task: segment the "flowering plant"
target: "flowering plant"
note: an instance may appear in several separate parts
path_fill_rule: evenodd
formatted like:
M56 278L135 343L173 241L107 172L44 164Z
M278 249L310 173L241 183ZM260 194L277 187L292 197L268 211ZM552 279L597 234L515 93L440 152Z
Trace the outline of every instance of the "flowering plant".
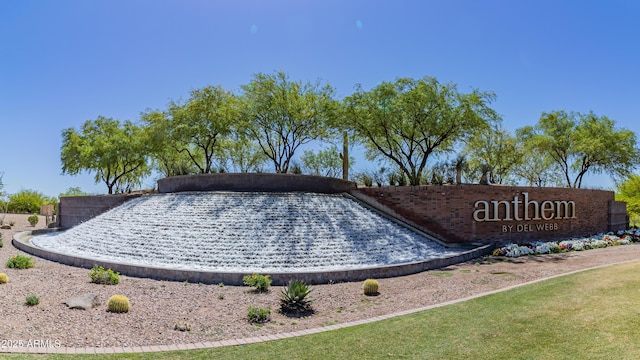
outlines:
M254 274L244 276L243 281L244 285L255 287L257 292L263 292L268 291L272 281L269 275L265 275L253 273Z
M517 257L527 255L549 254L553 253L573 251L577 251L621 245L626 245L640 241L640 230L627 230L614 233L602 234L587 238L565 240L554 242L545 242L539 241L531 243L519 244L512 243L495 249L492 254L495 256Z

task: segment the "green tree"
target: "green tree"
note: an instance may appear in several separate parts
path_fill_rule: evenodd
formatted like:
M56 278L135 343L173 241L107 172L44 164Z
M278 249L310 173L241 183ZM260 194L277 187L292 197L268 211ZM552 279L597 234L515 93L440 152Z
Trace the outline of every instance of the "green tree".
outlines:
M521 161L523 155L518 146L516 137L513 136L499 124L494 124L494 126L481 128L476 132L466 141L464 151L470 168L478 172L483 165L489 166L488 181L495 184L502 184L509 181L514 169Z
M54 202L53 198L48 197L41 193L33 190L22 190L19 192L9 196L8 209L10 212L23 213L39 213L41 206L50 204L57 205L57 198Z
M526 136L521 135L521 129L516 131L517 146L521 155L521 160L513 169L513 173L516 177L521 179L529 186L535 186L539 187L550 186L563 186L563 177L560 169L558 165L548 153L541 152L536 149L534 143L526 140Z
M109 194L113 194L115 190L130 189L134 186L139 186L143 177L149 174L150 170L146 160L147 144L140 128L128 120L123 123L117 120L100 116L95 120L86 121L79 131L73 128L68 128L62 131L61 161L63 174L75 175L83 171L95 172L95 182L103 182L107 186Z
M248 172L263 172L263 166L268 160L260 147L256 143L236 134L235 138L230 137L221 140L216 153L216 157L221 169L227 172L245 173Z
M305 150L302 157L299 159L302 161L304 172L314 175L329 177L341 177L343 166L341 155L336 146L331 146L330 148L321 150L315 152L312 150ZM355 159L353 157L349 157L349 168L355 163Z
M92 195L88 193L83 191L80 187L69 187L64 193L60 193L59 196L60 197L82 196L90 195Z
M217 141L230 134L233 129L232 125L240 118L239 103L235 95L219 86L209 86L204 88L192 91L190 99L184 104L171 103L168 110L169 125L166 129L170 142L178 152L186 154L202 174L214 172L215 170L213 161L215 156Z
M456 142L465 138L479 129L487 127L494 121L499 120L499 115L488 105L496 98L493 93L475 90L467 94L458 92L456 86L451 84L442 84L432 77L425 77L418 80L407 78L398 79L394 83L384 82L367 92L358 86L355 93L345 99L347 125L364 141L369 159L382 159L393 164L408 178L411 185L421 184L428 158L434 153L450 151Z
M198 173L199 170L186 152L180 152L178 143L170 137L171 133L172 125L169 120L166 112L154 110L141 114L141 120L145 125L143 128L145 138L149 145L149 154L154 168L164 177L193 174Z
M627 211L632 218L636 218L640 217L640 175L635 174L631 175L625 180L621 182L617 185L616 200L623 201L627 203Z
M640 151L637 147L635 133L625 129L616 129L614 121L605 116L599 117L592 112L585 114L561 111L543 113L538 123L533 127L529 126L519 130L523 137L533 148L542 153L548 154L558 166L563 175L566 187L581 188L584 175L589 172L596 173L606 173L615 178L625 178L640 162Z
M524 151L522 155L521 161L513 170L514 175L524 181L529 186L545 187L546 186L563 186L563 178L560 170L557 164L546 154L541 154L534 151Z
M329 136L330 122L337 112L338 106L337 102L333 100L334 92L332 86L291 81L285 73L279 72L273 74L255 74L249 84L243 86L245 101L244 118L248 135L257 142L264 153L273 163L276 173L287 173L292 159L296 151L300 146L309 142Z

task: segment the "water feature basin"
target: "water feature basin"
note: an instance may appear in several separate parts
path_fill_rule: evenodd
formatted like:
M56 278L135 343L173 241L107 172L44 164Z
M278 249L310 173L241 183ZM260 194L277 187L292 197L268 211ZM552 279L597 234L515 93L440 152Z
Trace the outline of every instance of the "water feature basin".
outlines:
M148 195L133 199L90 220L65 231L38 235L21 242L41 253L53 254L56 261L68 263L71 257L73 265L90 267L98 263L126 274L182 281L240 283L243 275L255 272L272 275L275 285L297 277L312 283L392 276L420 271L471 256L469 249L449 248L412 229L406 227L363 205L346 194L327 194L296 192L245 192L199 191Z

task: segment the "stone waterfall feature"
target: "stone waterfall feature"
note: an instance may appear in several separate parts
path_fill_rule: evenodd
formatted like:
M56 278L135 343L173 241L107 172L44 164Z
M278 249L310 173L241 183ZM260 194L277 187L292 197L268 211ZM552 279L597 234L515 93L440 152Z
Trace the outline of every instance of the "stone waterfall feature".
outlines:
M234 192L211 191L157 194L136 198L66 231L34 236L30 242L37 247L59 253L91 259L138 265L177 269L228 272L257 272L322 271L358 269L409 263L454 256L463 253L462 249L450 249L392 221L343 194Z

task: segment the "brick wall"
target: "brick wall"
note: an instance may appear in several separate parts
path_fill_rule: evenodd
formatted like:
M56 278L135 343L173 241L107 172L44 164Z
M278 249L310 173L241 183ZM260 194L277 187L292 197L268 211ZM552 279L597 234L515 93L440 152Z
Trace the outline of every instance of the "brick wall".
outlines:
M383 210L391 210L393 215L444 241L451 243L461 243L478 242L482 243L503 242L519 242L541 240L559 239L577 236L584 236L609 231L612 217L619 223L620 205L616 205L615 215L611 215L609 208L614 199L614 193L610 191L562 188L517 187L492 185L427 185L425 186L396 186L361 188L350 192L357 198ZM475 221L473 215L477 201L511 201L516 197L521 199L526 191L529 200L538 202L562 200L575 202L575 218L567 219L534 220L524 221ZM505 218L505 206L499 206L499 218Z
M108 210L119 205L132 198L140 196L140 194L122 194L118 195L79 196L61 197L58 207L58 227L69 228L77 225L103 213Z

